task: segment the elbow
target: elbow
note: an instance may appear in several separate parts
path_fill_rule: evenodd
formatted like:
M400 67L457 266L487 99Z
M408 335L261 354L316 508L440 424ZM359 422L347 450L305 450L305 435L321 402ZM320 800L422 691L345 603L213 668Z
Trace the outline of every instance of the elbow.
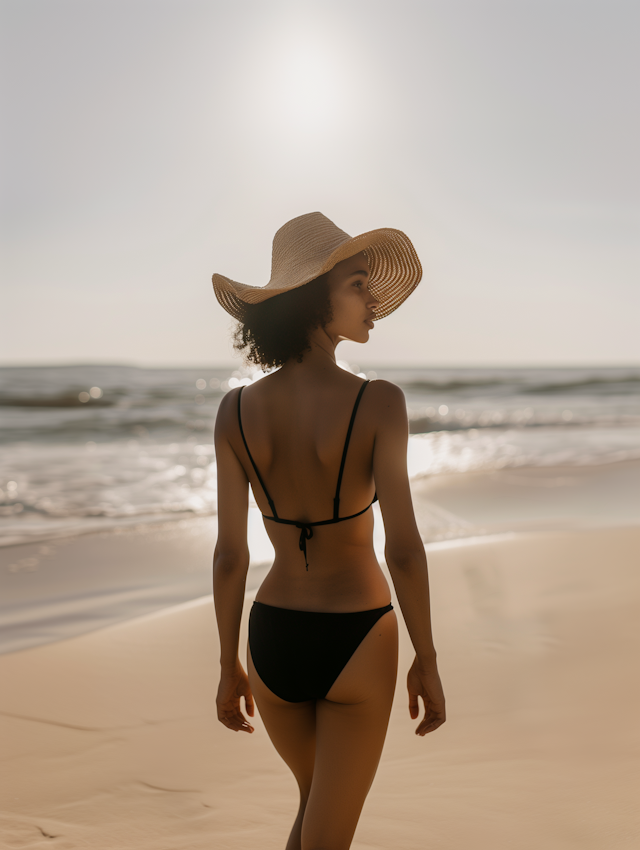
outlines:
M213 570L214 578L229 577L240 575L246 575L249 567L250 558L248 548L244 550L222 550L216 547L213 559Z
M391 573L412 573L426 569L426 555L423 547L418 548L392 550L388 548L385 552L386 563Z

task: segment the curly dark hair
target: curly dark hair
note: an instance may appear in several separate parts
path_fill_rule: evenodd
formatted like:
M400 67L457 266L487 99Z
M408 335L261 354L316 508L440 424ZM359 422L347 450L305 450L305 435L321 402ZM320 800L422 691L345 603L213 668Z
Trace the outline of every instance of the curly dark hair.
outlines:
M233 335L234 348L243 355L246 362L255 364L265 369L281 366L293 356L301 363L305 351L310 350L309 337L310 331L318 327L324 327L333 318L329 294L329 285L325 274L306 284L255 304L244 304L243 315Z

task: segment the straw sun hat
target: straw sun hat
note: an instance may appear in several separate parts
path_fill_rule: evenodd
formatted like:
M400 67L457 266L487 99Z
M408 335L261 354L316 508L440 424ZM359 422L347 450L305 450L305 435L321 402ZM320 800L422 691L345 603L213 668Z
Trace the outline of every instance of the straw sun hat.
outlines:
M380 303L375 316L376 320L387 316L403 303L419 283L422 275L421 265L412 243L402 231L388 228L374 230L352 238L321 213L314 212L292 219L278 230L273 240L271 280L264 288L236 282L220 274L214 274L212 280L216 297L224 309L236 318L242 320L244 305L257 303L304 285L329 271L338 263L361 252L365 252L370 268L369 290Z

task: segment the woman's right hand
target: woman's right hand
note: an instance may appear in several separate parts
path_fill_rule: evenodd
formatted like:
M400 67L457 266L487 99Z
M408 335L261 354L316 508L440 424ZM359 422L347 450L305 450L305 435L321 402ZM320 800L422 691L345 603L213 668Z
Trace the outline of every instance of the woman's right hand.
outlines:
M218 719L228 728L234 731L243 731L251 733L255 730L242 713L240 702L241 697L244 697L247 714L252 717L254 713L254 703L247 675L239 661L233 669L222 669L220 682L216 699Z
M435 661L428 665L421 665L416 657L408 673L407 682L409 697L409 712L412 719L416 719L419 714L419 696L423 699L425 710L425 716L416 729L416 735L423 736L435 730L445 722L446 718L444 693Z

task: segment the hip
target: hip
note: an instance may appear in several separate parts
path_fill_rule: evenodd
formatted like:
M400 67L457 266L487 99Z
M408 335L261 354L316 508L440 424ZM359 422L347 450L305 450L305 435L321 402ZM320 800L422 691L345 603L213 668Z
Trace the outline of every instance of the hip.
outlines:
M325 698L351 658L367 636L380 620L394 610L391 603L372 609L345 612L305 611L273 606L256 601L252 607L249 620L249 649L256 671L264 683L275 695L288 702L297 702ZM395 614L392 614L394 633L397 632Z

